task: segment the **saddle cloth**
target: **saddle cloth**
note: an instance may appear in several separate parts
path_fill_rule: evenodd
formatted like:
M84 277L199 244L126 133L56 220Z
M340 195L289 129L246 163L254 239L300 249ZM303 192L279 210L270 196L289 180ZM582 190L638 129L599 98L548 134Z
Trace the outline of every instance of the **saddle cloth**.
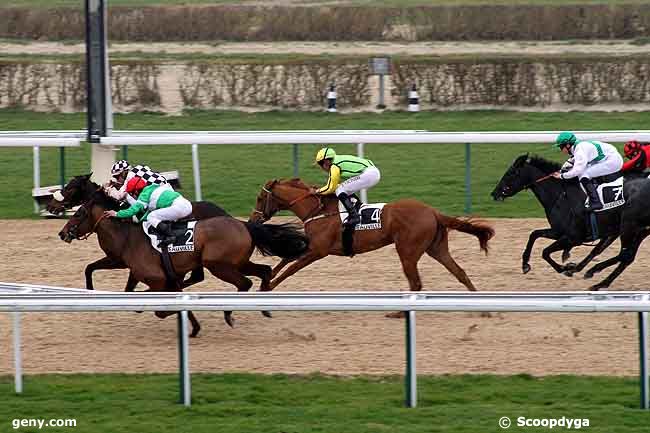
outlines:
M194 251L194 229L197 221L193 220L194 221L188 221L172 222L172 232L174 236L174 241L169 245L168 249L169 253L186 252ZM160 253L162 253L157 235L153 230L150 221L145 221L142 225L145 234L150 238L152 247Z
M355 228L355 230L367 230L380 229L382 228L381 215L385 203L363 204L352 197L353 202L359 211L361 222ZM349 214L341 202L339 202L339 212L342 224L347 218Z
M603 209L595 212L600 212L618 207L624 204L625 200L623 194L623 182L624 178L621 176L616 179L608 182L600 183L596 189L603 204Z

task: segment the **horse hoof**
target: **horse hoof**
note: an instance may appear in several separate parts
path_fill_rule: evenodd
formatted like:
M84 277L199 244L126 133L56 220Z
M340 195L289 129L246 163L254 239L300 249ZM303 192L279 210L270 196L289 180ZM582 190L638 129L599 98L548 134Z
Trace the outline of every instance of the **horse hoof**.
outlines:
M594 273L590 271L589 271L584 274L583 279L591 279L594 275Z
M270 311L262 311L262 314L264 317L271 318L273 317Z
M524 263L522 266L522 270L523 274L527 274L531 270L531 266L527 263Z
M190 338L196 338L198 335L200 331L200 327L198 328L193 330L190 334Z
M570 257L571 256L570 251L566 250L562 253L562 254L561 258L562 262L566 262Z
M568 277L573 277L574 273L574 272L570 270L566 270L562 272L562 274Z
M406 316L406 312L401 311L399 312L395 312L386 314L385 317L390 318L395 318L399 319L407 317Z
M224 312L224 319L227 324L232 328L234 328L234 319L232 316L232 312L230 311L226 312Z

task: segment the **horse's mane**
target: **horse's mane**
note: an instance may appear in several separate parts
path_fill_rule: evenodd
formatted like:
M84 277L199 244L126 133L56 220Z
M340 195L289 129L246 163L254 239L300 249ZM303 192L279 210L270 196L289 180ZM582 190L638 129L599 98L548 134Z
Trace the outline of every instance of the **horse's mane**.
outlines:
M554 161L551 161L539 156L534 155L528 157L527 162L531 165L537 168L546 174L553 173L560 170L561 164Z
M98 188L92 196L91 201L109 210L120 210L120 204L108 196L106 194L103 188Z
M289 179L282 179L280 180L281 182L298 188L305 189L309 188L309 186L303 181L299 178L293 178Z

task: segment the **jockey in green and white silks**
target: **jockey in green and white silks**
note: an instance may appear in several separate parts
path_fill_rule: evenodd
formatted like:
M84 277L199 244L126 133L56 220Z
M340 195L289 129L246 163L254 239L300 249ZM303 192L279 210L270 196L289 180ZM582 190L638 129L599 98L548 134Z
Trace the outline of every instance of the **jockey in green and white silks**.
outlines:
M560 172L554 174L555 178L566 179L578 177L589 198L589 210L601 210L603 206L597 193L597 183L592 179L602 176L608 175L621 170L624 161L617 149L611 144L597 140L585 141L578 141L576 136L569 132L562 132L556 139L555 147L572 156L562 168Z
M166 178L159 173L156 172L146 165L138 165L132 166L125 160L121 160L114 163L111 169L111 179L104 185L104 189L107 195L118 202L122 202L126 201L130 206L137 200L126 192L126 187L129 181L135 177L142 178L148 184L167 184Z
M363 189L367 189L377 184L380 179L380 172L371 160L350 155L337 155L333 149L328 147L319 150L314 161L325 171L329 174L327 184L314 192L325 195L335 193L348 212L348 217L344 225L353 227L360 223L360 216L357 210L351 202L350 195Z
M116 211L107 211L105 214L110 217L125 218L130 218L144 211L146 211L139 221L149 221L154 228L161 234L167 236L171 236L171 226L165 221L174 221L186 217L192 213L192 204L179 193L175 191L169 184L152 184L148 185L142 178L134 177L126 185L126 192L137 197L137 199L129 208L115 212Z

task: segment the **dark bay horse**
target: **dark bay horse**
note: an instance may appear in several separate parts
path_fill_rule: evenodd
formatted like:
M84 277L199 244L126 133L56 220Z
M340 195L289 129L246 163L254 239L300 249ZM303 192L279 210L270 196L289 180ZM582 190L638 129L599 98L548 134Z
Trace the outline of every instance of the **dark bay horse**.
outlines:
M248 291L253 283L246 275L262 278L262 287L267 288L271 278L271 267L250 262L250 258L256 247L263 255L272 255L291 260L303 255L309 244L308 238L299 230L291 225L267 225L251 222L243 222L231 217L215 217L197 221L194 231L194 251L180 252L171 255L172 264L178 275L183 275L199 267L205 267L216 277L237 287L238 291ZM109 256L118 258L130 269L135 279L148 285L150 291L177 290L170 285L162 266L159 253L153 249L148 238L140 225L103 217L104 211L115 208L116 204L100 189L94 193L92 198L83 204L66 224L60 234L61 239L68 241L96 231L101 248ZM231 312L224 312L226 322L232 326ZM192 336L198 334L198 323L194 318ZM157 317L166 317L173 312L157 312Z
M594 285L589 289L596 290L609 287L614 280L634 261L639 247L645 238L650 235L650 179L642 178L631 181L627 186L629 195L626 205L622 212L621 221L621 249L618 255L593 266L585 274L585 278L590 278L595 274L613 265L619 264L604 280Z
M542 158L525 154L516 158L501 179L491 194L494 199L500 201L513 196L526 189L530 189L544 208L550 228L532 231L522 256L522 271L527 274L531 269L529 261L534 242L539 238L546 238L556 240L544 249L542 256L551 265L555 271L570 276L580 271L595 257L607 248L619 236L622 206L608 211L600 212L598 218L600 240L590 253L578 264L570 263L562 266L551 258L551 253L564 250L563 259L568 258L568 250L587 242L591 235L589 216L584 206L586 196L577 179L563 180L556 179L548 176L561 168L560 164ZM623 194L626 199L631 195L627 176Z
M59 214L70 208L78 205L91 199L100 186L90 180L91 174L74 176L65 186L47 205L47 210L54 214ZM95 270L126 269L126 265L117 257L107 255L107 256L89 264L85 269L86 288L90 291L94 289L92 274ZM190 219L204 219L219 216L230 216L225 210L210 202L204 201L192 202L193 210ZM203 267L192 270L191 276L182 283L182 288L201 282L204 278ZM129 292L134 290L138 282L130 271L125 291Z
M439 262L472 292L476 289L464 271L451 257L448 247L448 230L453 229L474 235L478 238L481 249L487 253L489 240L494 236L494 229L485 222L469 219L446 216L430 206L412 199L403 199L385 205L381 214L382 229L357 231L354 236L353 250L357 253L364 253L394 243L411 290L416 291L421 290L422 284L417 268L418 261L425 252ZM255 209L251 215L251 221L266 221L280 210L289 210L303 221L306 233L310 240L310 248L278 277L278 272L292 260L284 258L273 270L274 279L268 289L271 290L279 285L285 279L313 262L329 255L344 255L341 238L341 221L339 215L338 200L334 195L324 196L312 194L309 187L299 179L273 180L267 182L258 195Z

